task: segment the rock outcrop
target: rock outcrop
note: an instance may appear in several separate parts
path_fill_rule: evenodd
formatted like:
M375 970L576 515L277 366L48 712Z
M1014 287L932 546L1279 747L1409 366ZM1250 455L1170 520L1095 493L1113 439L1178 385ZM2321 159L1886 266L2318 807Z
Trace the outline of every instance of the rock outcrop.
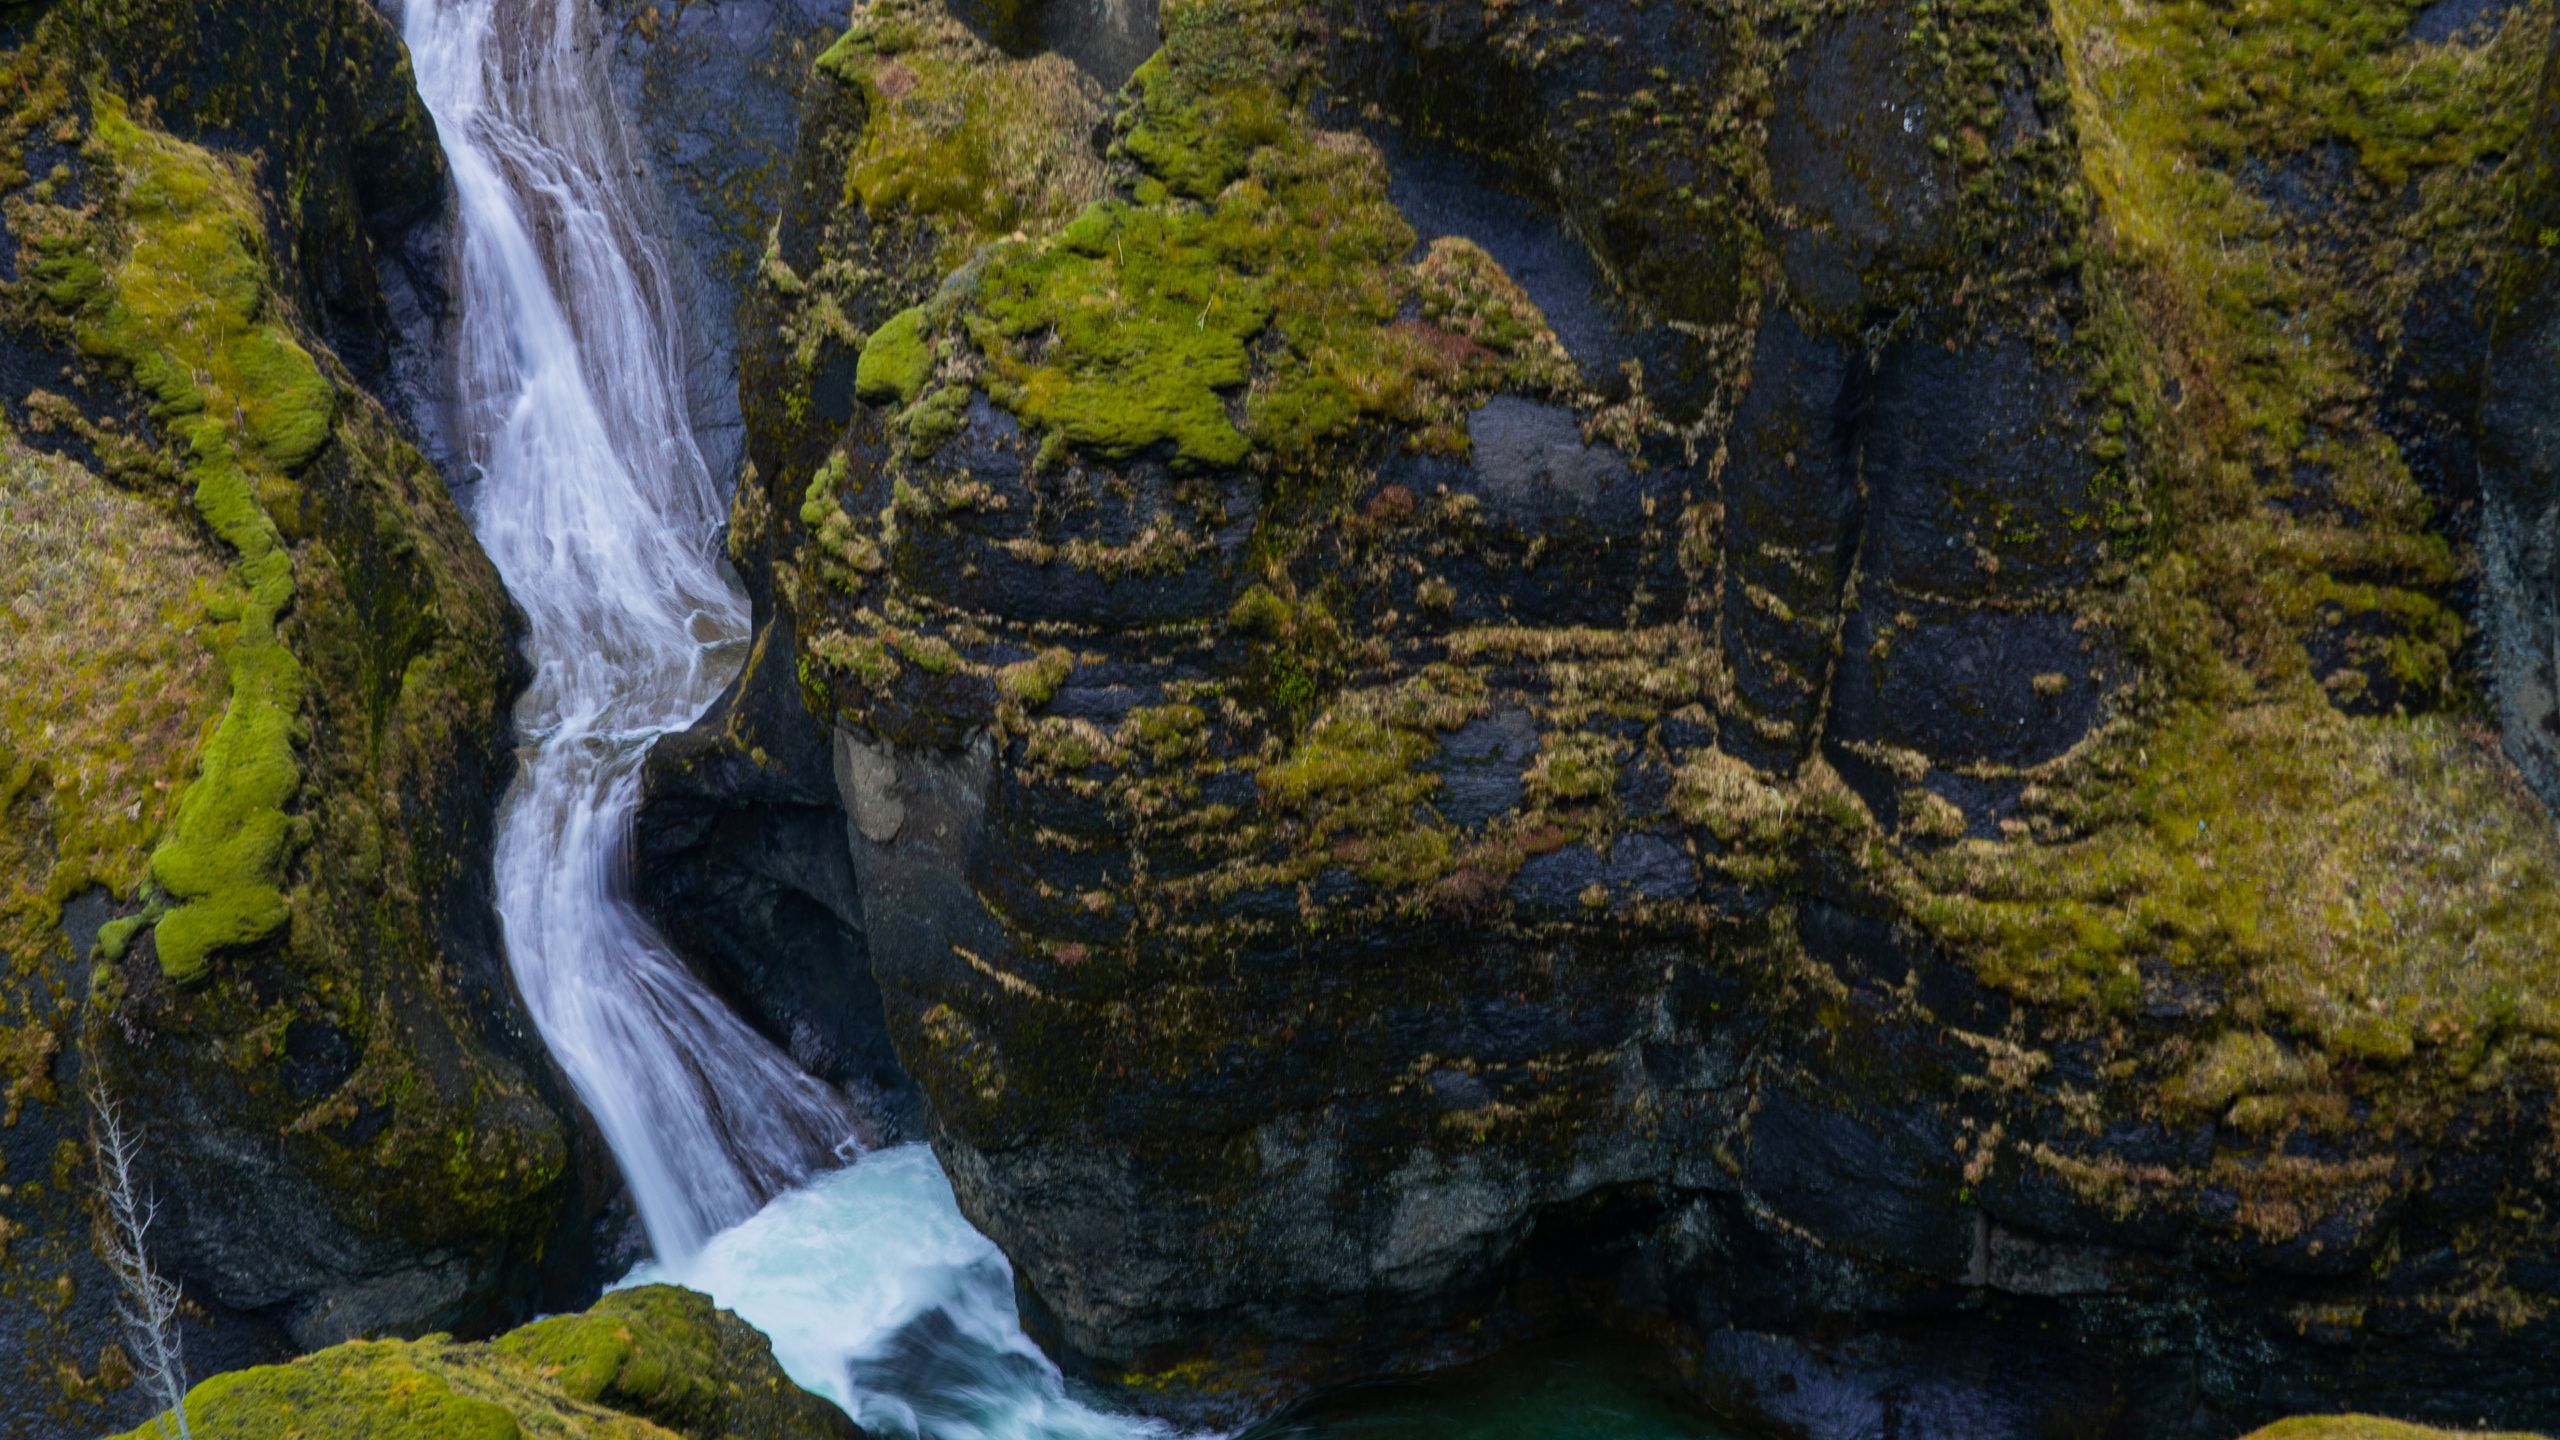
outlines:
M11 580L0 729L0 1087L0 1435L94 1434L138 1417L108 1276L91 1253L83 1092L101 1083L144 1138L147 1179L162 1208L152 1244L197 1307L188 1345L201 1374L363 1334L490 1330L589 1292L579 1197L596 1163L511 994L488 897L494 801L510 771L506 711L517 682L509 602L436 474L380 400L397 378L382 273L443 201L443 165L396 32L363 0L170 4L63 0L4 11L8 117L0 123L0 208L9 236L0 292L1 562Z
M2520 158L2522 192L2513 223L2511 251L2490 301L2494 329L2481 409L2479 468L2483 504L2481 544L2493 670L2507 749L2545 800L2560 805L2560 432L2551 418L2560 412L2560 53L2545 73L2534 126Z
M1162 46L1117 93L1050 51L1037 18L874 0L827 54L740 344L750 461L730 535L763 629L739 695L652 773L665 823L691 836L780 804L813 836L833 783L860 910L825 922L861 949L963 1207L1015 1260L1033 1327L1058 1358L1144 1409L1232 1421L1314 1386L1447 1360L1555 1327L1616 1326L1661 1345L1710 1404L1804 1434L2205 1435L2321 1407L2524 1425L2550 1419L2554 1236L2541 1204L2560 1051L2545 934L2560 910L2560 841L2484 726L2472 655L2473 523L2489 534L2470 447L2486 342L2472 300L2505 254L2549 13L1991 5L1470 7L1186 0L1162 15ZM870 1042L823 1003L784 996L764 1023L849 1053Z
M655 1284L609 1294L583 1314L548 1318L483 1344L458 1344L440 1334L415 1341L364 1341L342 1344L282 1365L224 1374L195 1387L187 1399L191 1429L209 1440L269 1440L286 1434L316 1440L507 1440L526 1434L620 1440L861 1440L864 1435L839 1409L789 1382L760 1332L696 1292ZM132 1431L129 1440L164 1434L155 1421Z

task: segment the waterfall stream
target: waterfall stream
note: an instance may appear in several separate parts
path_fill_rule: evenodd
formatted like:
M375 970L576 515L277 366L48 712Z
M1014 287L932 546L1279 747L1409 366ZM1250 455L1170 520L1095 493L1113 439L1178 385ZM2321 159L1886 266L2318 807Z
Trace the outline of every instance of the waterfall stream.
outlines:
M629 188L639 168L602 66L592 0L406 0L402 26L459 195L450 361L455 425L473 474L463 499L484 546L528 618L533 679L519 706L520 769L501 812L496 858L498 900L511 966L540 1033L603 1130L645 1224L655 1257L629 1278L689 1284L766 1330L788 1372L883 1435L1083 1440L1163 1434L1162 1427L1103 1414L1070 1399L1058 1371L1020 1332L1005 1258L960 1216L946 1180L922 1145L853 1157L845 1105L727 1010L675 958L624 894L626 841L648 745L695 720L736 672L748 637L748 604L716 552L722 497L689 428L678 307L664 247Z
M659 1255L684 1257L816 1168L850 1127L838 1101L734 1017L687 972L618 890L622 852L648 744L695 719L735 672L748 630L747 602L717 564L719 494L690 433L667 267L620 184L632 158L582 36L589 0L413 0L405 17L420 87L445 143L459 202L453 369L460 435L478 479L468 504L482 543L528 618L533 679L518 708L524 758L499 820L496 889L511 965L538 1028L605 1133Z

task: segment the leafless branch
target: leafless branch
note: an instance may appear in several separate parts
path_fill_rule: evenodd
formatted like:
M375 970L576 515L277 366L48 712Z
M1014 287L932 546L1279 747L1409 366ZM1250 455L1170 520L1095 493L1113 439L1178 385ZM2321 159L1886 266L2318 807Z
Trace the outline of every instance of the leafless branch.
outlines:
M158 1212L156 1200L140 1193L135 1172L139 1148L139 1134L125 1128L117 1105L93 1070L86 1094L92 1114L92 1135L103 1206L103 1257L122 1290L118 1310L136 1355L139 1377L165 1410L156 1423L161 1435L192 1440L186 1410L186 1377L177 1322L180 1289L151 1268L146 1239Z

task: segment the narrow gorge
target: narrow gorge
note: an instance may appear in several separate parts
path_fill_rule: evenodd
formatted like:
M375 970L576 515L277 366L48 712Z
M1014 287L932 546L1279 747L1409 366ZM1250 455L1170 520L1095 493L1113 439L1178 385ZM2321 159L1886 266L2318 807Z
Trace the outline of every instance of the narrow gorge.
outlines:
M0 917L0 1438L174 1434L114 1267L100 1125L138 1136L149 1263L178 1287L192 1435L336 1438L1784 1440L2399 1440L2560 1430L2560 761L2559 31L2540 0L481 0L0 0Z

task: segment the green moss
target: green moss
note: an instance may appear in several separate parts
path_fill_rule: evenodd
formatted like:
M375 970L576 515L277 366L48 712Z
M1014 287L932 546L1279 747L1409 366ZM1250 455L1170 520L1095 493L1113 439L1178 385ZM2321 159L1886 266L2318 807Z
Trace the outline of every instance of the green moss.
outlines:
M2405 355L2400 329L2422 287L2467 284L2498 236L2499 192L2550 31L2546 7L2517 8L2473 46L2409 40L2414 4L2274 5L2237 13L2184 2L2135 11L2070 2L2055 8L2080 123L2085 175L2115 249L2091 274L2105 343L2094 396L2111 409L2100 458L2146 474L2148 526L2120 597L2090 602L2145 667L2112 727L2023 777L2023 808L2001 835L1876 863L1923 929L1993 983L2107 1029L2171 996L2196 1029L2119 1063L2135 1104L2191 1122L2219 1119L2233 1141L2344 1125L2433 1134L2463 1095L2560 1031L2542 934L2560 917L2560 855L2548 822L2484 735L2454 718L2470 703L2454 663L2465 636L2450 596L2468 565L2412 477L2374 396ZM2285 1240L2355 1186L2293 1179L2279 1157L2253 1156L2242 1228ZM1906 794L1904 840L1955 841L1962 821ZM2286 169L2314 196L2315 216L2264 199ZM2349 158L2332 172L2311 163L2324 145ZM2402 716L2347 716L2340 704Z
M847 1440L857 1433L839 1412L785 1380L763 1337L700 1294L661 1284L614 1292L586 1313L539 1321L486 1344L456 1344L439 1335L414 1342L354 1342L283 1364L213 1376L189 1392L189 1417L195 1434L214 1440L513 1440L524 1434L599 1440L728 1440L749 1435L777 1440ZM148 1423L122 1440L146 1440L161 1433Z
M1304 881L1321 868L1337 864L1394 893L1399 906L1424 904L1424 887L1447 873L1458 858L1453 833L1426 806L1442 782L1419 764L1437 748L1439 734L1463 724L1482 711L1482 684L1476 678L1443 666L1399 683L1343 693L1308 726L1304 737L1277 761L1261 768L1255 777L1265 806L1298 822L1292 858L1276 872L1249 878Z
M820 72L860 92L865 125L846 162L845 195L879 223L915 227L944 270L957 265L979 245L1014 234L1039 235L1054 229L1101 193L1101 170L1086 140L1100 115L1097 89L1060 55L1013 60L975 38L940 4L874 0L857 9L851 29L816 61Z
M415 1363L416 1347L388 1341L340 1346L292 1365L263 1367L216 1376L196 1386L188 1395L191 1432L208 1440L268 1440L295 1434L310 1440L517 1440L524 1432L508 1407L456 1393L445 1377ZM163 1432L150 1423L129 1432L122 1440L156 1440ZM598 1434L596 1429L583 1427L570 1433Z
M1121 141L1127 153L1173 194L1209 202L1246 171L1256 150L1286 141L1292 129L1289 87L1304 67L1290 26L1239 22L1242 17L1278 18L1286 14L1273 7L1238 6L1212 0L1164 6L1165 46L1134 73L1130 86L1138 105Z
M1617 742L1579 730L1549 734L1539 756L1524 779L1532 798L1547 804L1573 804L1606 798L1614 789L1618 779Z
M2258 1031L2226 1031L2211 1044L2204 1055L2163 1089L2171 1106L2194 1117L2223 1117L2243 1132L2270 1130L2300 1118L2343 1118L2344 1106L2319 1103L2330 1078L2324 1057L2292 1054L2272 1038Z
M120 960L133 937L148 923L143 916L124 917L110 921L100 927L97 942L98 955L109 961Z
M1183 703L1135 707L1123 723L1119 738L1122 744L1145 753L1158 769L1167 769L1203 750L1206 714L1196 706Z
M1310 45L1305 12L1276 0L1196 0L1168 11L1166 45L1135 78L1122 151L1142 169L1131 201L1097 202L1049 242L1008 244L992 252L966 299L961 323L989 363L989 395L1060 445L1119 460L1165 444L1185 467L1234 465L1255 449L1300 458L1367 419L1419 425L1418 448L1464 449L1463 415L1474 398L1501 387L1567 389L1577 377L1539 312L1477 247L1443 241L1416 267L1402 263L1415 238L1387 198L1383 162L1363 138L1314 128L1293 97ZM1409 301L1427 318L1397 321Z
M1312 728L1306 740L1283 761L1264 770L1258 778L1266 799L1278 807L1303 810L1321 802L1359 796L1391 786L1414 791L1410 798L1419 798L1435 782L1409 774L1412 766L1430 751L1428 739L1368 717L1329 717Z
M1105 458L1126 458L1169 441L1181 462L1224 466L1242 460L1249 444L1231 421L1220 391L1242 386L1251 374L1244 344L1272 319L1264 280L1231 270L1211 216L1163 213L1106 201L1082 215L1054 245L1003 257L981 281L971 335L996 363L989 393L1028 423ZM1035 343L1048 347L1045 360L1032 361Z
M885 638L898 655L927 674L946 675L961 669L963 662L955 649L941 636L905 630L885 631Z
M2055 8L2081 122L2085 176L2113 237L2130 325L2157 354L2114 368L2140 422L2125 434L2147 458L2164 559L2131 621L2190 695L2203 686L2327 687L2336 698L2378 710L2464 704L2454 664L2464 627L2448 601L2468 562L2444 536L2372 396L2395 366L2430 384L2422 359L2403 352L2405 320L2429 288L2466 287L2493 265L2506 206L2503 198L2550 31L2547 5L2509 10L2479 45L2429 45L2408 37L2415 2L2277 3L2236 13L2191 0L2139 12L2067 2ZM2265 198L2287 170L2313 195L2308 213L2280 208ZM2314 163L2327 145L2354 157L2338 174ZM2150 402L2172 379L2184 396L2173 414ZM2199 662L2197 641L2219 645L2218 659Z
M1265 586L1256 584L1247 588L1230 609L1226 622L1238 633L1261 639L1278 638L1292 618L1292 608Z
M0 668L13 682L0 690L0 810L9 814L8 837L0 840L0 950L23 972L60 944L61 906L94 885L129 898L143 887L152 848L168 824L226 688L203 602L223 591L221 562L185 518L64 458L43 455L0 430L0 593L11 595L13 610L0 642ZM137 916L110 922L105 939L118 942L149 922Z
M1118 749L1109 736L1087 720L1046 715L1031 724L1026 740L1027 761L1036 769L1058 773L1077 773L1105 760L1118 758Z
M575 1399L605 1403L684 1428L698 1426L720 1408L724 1386L732 1379L724 1371L711 1301L701 1294L671 1286L656 1285L609 1293L586 1315L556 1317L514 1331L493 1343L495 1352L521 1359L548 1375Z
M914 401L931 373L932 349L923 329L926 314L921 306L905 310L886 321L867 339L858 361L856 388L859 398L875 404L907 405Z
M233 633L222 649L232 688L221 721L201 752L200 767L152 864L152 878L179 902L155 927L160 964L173 980L201 978L216 951L272 937L292 914L282 889L283 871L303 833L284 813L303 781L294 735L303 698L303 670L276 630L294 594L293 565L270 507L299 505L289 476L328 442L335 419L335 394L311 357L270 312L257 200L247 182L214 154L136 126L115 96L99 96L93 125L97 148L114 167L126 244L107 271L107 289L77 318L76 335L84 351L122 364L155 400L181 443L199 515L238 556Z
M2403 1068L2419 1102L2445 1077L2465 1077L2502 1034L2560 1036L2560 967L2545 939L2560 922L2560 847L2546 816L2481 739L2445 720L2358 721L2314 701L2225 713L2188 707L2157 728L2114 732L2040 781L2030 795L2043 841L1967 842L1921 862L1913 912L1935 936L1976 957L1989 977L2025 995L2130 1013L2146 993L2141 961L2230 989L2236 1013L2280 1020L2312 1053L2289 1060L2263 1034L2227 1033L2173 1088L2194 1106L2212 1108L2254 1088L2308 1084L2331 1062L2358 1061L2364 1087L2383 1098L2400 1091Z
M880 548L857 522L842 510L839 497L848 473L848 456L837 450L813 474L800 506L800 517L815 543L814 568L821 577L850 593L859 591L867 578L880 572L886 564ZM753 492L742 486L741 495Z
M1017 704L1034 710L1048 702L1072 671L1075 662L1072 653L1062 648L1053 647L1028 660L1009 665L997 672L996 680L1000 693Z
M884 691L896 681L901 669L889 646L880 639L871 637L856 638L841 631L829 630L809 641L809 653L831 668L850 675L873 691Z

